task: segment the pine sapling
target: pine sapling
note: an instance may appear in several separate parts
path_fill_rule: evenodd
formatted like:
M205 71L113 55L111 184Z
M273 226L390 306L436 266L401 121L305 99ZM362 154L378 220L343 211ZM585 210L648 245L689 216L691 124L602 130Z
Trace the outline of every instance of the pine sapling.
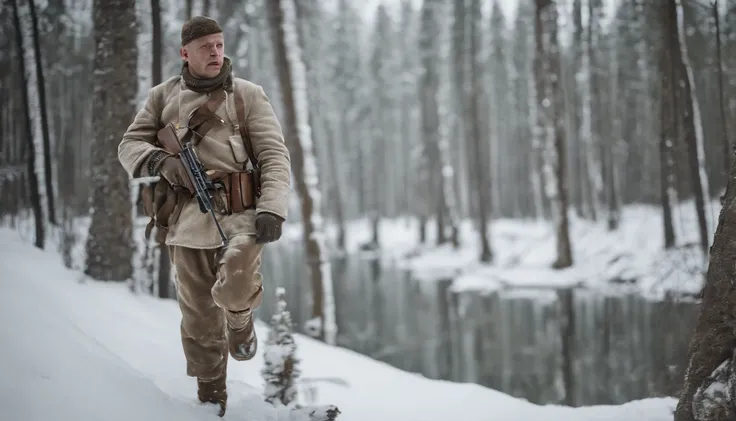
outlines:
M266 401L277 407L283 407L298 408L296 382L300 375L299 361L296 357L296 344L292 333L293 327L290 312L286 310L286 303L284 297L286 291L282 288L278 288L276 292L277 298L277 310L271 318L271 327L264 348L264 366L261 373L265 381L265 388L264 393Z

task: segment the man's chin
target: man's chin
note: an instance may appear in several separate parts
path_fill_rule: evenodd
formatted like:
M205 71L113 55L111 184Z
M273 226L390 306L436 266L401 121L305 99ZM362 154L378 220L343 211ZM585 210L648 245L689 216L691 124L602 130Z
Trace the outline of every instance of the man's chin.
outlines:
M217 76L220 72L221 71L221 67L209 66L206 69L206 76L210 78Z

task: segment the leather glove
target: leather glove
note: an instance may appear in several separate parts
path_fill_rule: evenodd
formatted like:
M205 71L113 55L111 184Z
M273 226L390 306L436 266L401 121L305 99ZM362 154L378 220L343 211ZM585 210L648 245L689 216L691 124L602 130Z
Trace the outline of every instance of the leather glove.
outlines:
M282 226L284 219L274 214L266 212L258 213L255 219L256 241L257 244L261 244L273 242L279 239L282 233Z
M156 172L162 177L167 180L172 187L181 186L185 187L192 193L194 193L194 187L191 182L185 167L178 156L170 155L161 160L161 161Z

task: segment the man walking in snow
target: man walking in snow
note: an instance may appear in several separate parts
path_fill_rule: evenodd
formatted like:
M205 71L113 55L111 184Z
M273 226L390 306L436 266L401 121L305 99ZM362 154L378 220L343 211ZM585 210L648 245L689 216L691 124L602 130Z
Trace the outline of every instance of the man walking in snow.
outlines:
M146 235L155 227L158 240L166 244L177 275L177 294L182 316L181 337L189 376L197 377L199 401L219 404L223 416L226 408L226 371L228 354L238 361L252 360L258 347L252 313L261 304L263 292L262 276L259 272L263 245L280 239L282 223L286 220L290 180L290 158L277 117L262 87L232 75L231 62L224 54L224 38L220 24L209 18L197 15L182 26L180 55L184 61L181 73L150 89L145 103L124 135L118 150L119 161L131 177L160 176L160 181L144 195L144 206L152 217ZM217 216L202 212L187 171L179 156L157 137L161 129L172 129L181 141L191 140L198 158L216 188L211 191ZM229 243L223 248L215 220L219 223Z

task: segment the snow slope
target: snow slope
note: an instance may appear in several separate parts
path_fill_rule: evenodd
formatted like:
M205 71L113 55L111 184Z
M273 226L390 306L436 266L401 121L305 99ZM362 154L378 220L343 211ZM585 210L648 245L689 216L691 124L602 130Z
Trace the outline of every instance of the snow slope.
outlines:
M196 401L195 382L185 375L185 365L180 346L178 308L175 301L131 294L124 285L85 281L79 273L64 268L57 254L35 249L13 231L0 228L0 304L2 357L0 361L0 419L37 420L175 420L180 421L218 419L213 408L200 406ZM335 404L342 412L338 420L370 421L381 420L441 421L460 416L465 421L524 421L534 419L554 421L670 421L676 401L670 398L654 398L621 405L574 408L535 405L477 385L429 380L417 375L404 372L347 350L330 347L297 334L298 355L302 360L303 376L318 387L314 404ZM253 362L230 362L228 387L231 398L226 420L268 421L290 419L263 402L260 372L264 357L260 353ZM259 337L265 338L267 328L260 323L257 327Z

